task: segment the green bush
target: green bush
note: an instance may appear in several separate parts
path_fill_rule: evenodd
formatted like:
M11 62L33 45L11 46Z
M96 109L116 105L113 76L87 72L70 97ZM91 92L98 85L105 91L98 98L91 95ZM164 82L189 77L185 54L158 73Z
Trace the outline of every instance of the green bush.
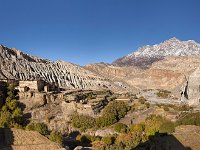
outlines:
M128 129L127 125L126 125L122 123L119 123L115 124L114 128L116 132L121 133L126 133L127 131L127 127Z
M169 121L164 121L159 128L159 132L162 133L173 133L175 130L175 124L173 122Z
M105 108L102 113L102 116L96 119L97 126L99 127L103 127L111 125L115 123L125 116L129 110L130 109L128 105L124 102L120 101L113 101L109 103Z
M49 136L49 139L54 142L59 143L61 145L63 145L63 139L62 134L58 132L52 131Z
M136 124L131 126L130 129L130 131L137 134L138 135L142 134L145 129L145 124L143 123L139 123L141 124Z
M138 101L142 104L143 104L147 101L146 100L142 95L141 97L139 97Z
M115 116L111 114L109 114L109 115L96 118L96 125L99 127L103 127L107 126L112 125L112 124L117 122L117 120Z
M106 136L102 138L102 140L104 143L104 144L108 145L112 145L114 143L115 139L113 136Z
M154 115L150 116L150 117L146 119L145 124L145 131L144 129L147 138L150 136L154 136L156 132L159 132L159 129L161 125L162 125L164 121L166 121L165 119L160 116L157 116Z
M82 115L76 114L74 115L73 115L71 119L72 121L72 125L76 128L78 128L82 131L84 131L91 128L95 127L96 125L95 119L93 117L87 116L80 114Z
M0 114L0 128L4 128L9 127L10 123L12 119L12 114L8 111L1 111Z
M163 106L164 111L169 111L169 107L167 106Z
M12 85L12 84L8 86L7 91L7 96L6 100L2 100L5 102L3 103L1 103L2 109L1 107L0 116L0 127L20 127L22 123L22 121L23 111L19 107L19 103L15 98L17 93L16 93L15 89L15 85Z
M150 103L146 102L145 104L148 109L150 107Z
M116 142L115 142L118 148L119 146L121 149L125 149L129 150L130 149L134 149L140 142L141 144L141 137L137 135L134 133L128 133L124 134L120 134L118 137L117 135Z
M27 130L31 130L36 131L43 135L48 135L49 133L47 125L43 123L31 123L27 125L26 128Z
M182 114L182 116L177 120L176 124L179 125L195 125L200 126L200 112L195 112L197 113L186 113Z
M164 98L168 98L171 92L166 90L160 90L155 94L159 97Z

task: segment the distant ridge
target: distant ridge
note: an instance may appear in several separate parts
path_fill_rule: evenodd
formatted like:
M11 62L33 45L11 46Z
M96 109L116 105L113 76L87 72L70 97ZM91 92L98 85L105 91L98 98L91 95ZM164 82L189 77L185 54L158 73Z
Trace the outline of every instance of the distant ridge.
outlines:
M151 64L155 62L163 59L167 56L183 56L200 55L200 44L194 41L195 40L182 41L174 37L170 39L163 42L162 43L151 46L148 45L140 48L136 51L128 55L118 59L112 63L113 65L120 66L136 66L142 68L147 68L152 65Z

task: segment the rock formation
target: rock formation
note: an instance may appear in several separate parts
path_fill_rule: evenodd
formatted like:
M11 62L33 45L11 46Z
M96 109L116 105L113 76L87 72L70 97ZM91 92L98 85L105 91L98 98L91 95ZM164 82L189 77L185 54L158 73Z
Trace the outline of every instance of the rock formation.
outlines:
M190 83L188 80L190 75L196 69L200 67L200 44L199 44L192 40L185 41L181 41L175 38L172 38L160 44L151 46L144 46L137 51L116 61L112 64L99 63L87 65L83 67L62 61L51 61L27 55L15 49L10 49L4 46L0 45L0 79L14 79L23 80L42 79L50 83L54 82L60 87L71 89L110 89L119 92L130 92L136 93L141 90L148 89L163 89L171 91L178 98L184 97L183 92L186 88L186 85Z
M100 88L109 89L121 89L124 87L121 87L116 84L111 82L105 78L100 77L94 73L91 72L77 65L62 61L51 61L43 59L36 57L30 56L18 50L14 49L10 49L2 45L0 45L0 75L1 79L7 79L28 80L32 80L41 79L46 81L47 82L52 83L52 82L56 83L61 87L73 89L102 89Z

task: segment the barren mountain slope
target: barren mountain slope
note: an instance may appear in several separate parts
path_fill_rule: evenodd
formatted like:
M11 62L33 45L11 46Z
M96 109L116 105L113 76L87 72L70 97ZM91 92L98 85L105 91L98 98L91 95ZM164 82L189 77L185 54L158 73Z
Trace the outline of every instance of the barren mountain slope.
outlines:
M101 88L114 89L123 89L123 88L111 82L105 78L100 77L94 73L91 72L77 65L62 61L51 61L27 55L20 51L15 49L10 49L1 45L0 48L0 75L1 79L7 78L10 79L28 80L37 79L42 79L48 82L53 82L57 83L60 87L63 87L72 89L76 88L81 89L97 89Z
M181 86L185 81L185 76L183 72L174 71L167 68L162 67L162 68L157 67L146 69L141 69L130 67L119 67L111 65L106 64L91 64L84 67L90 70L90 71L97 72L102 76L110 79L111 80L116 82L119 81L135 89L158 89L175 90L176 88L180 88Z

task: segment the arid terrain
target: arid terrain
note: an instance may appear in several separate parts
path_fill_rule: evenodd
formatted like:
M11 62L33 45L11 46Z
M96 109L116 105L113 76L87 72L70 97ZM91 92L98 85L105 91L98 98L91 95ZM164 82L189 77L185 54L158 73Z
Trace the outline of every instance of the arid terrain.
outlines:
M147 149L159 149L180 150L185 149L200 150L200 126L200 64L200 44L192 40L183 41L173 38L156 45L150 46L145 46L128 55L118 59L111 64L101 63L89 64L85 66L80 66L69 62L48 60L26 54L14 48L9 48L0 44L0 135L3 140L0 140L0 149L4 150L11 149L15 150L56 149L73 149L77 150L90 149L98 150Z

